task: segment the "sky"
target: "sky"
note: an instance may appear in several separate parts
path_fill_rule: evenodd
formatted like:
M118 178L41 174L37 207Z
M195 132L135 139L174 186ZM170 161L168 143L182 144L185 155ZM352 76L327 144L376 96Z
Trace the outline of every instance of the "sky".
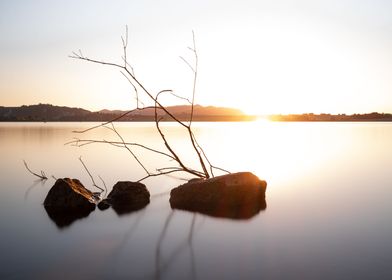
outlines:
M121 37L128 25L129 33L128 57L138 79L152 92L169 89L182 96L191 97L193 74L180 56L193 63L192 52L188 49L192 44L192 31L194 31L199 62L195 102L202 105L224 106L237 108L251 114L294 113L343 113L392 112L392 0L241 0L209 0L126 0L110 1L106 0L62 1L36 0L0 0L0 106L16 106L43 103L85 108L90 110L113 109L133 109L136 105L131 86L118 70L107 66L93 64L69 58L73 51L81 51L88 57L121 63L122 49ZM168 97L165 101L168 106L179 101Z

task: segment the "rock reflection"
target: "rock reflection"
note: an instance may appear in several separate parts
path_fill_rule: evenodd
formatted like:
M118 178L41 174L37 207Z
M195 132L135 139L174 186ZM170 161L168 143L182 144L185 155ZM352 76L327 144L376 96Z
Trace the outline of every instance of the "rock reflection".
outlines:
M135 204L123 205L113 204L112 207L115 212L118 216L120 216L128 214L139 211L146 207L149 203L149 200L148 202L138 203L140 204Z
M198 213L218 218L226 218L236 220L244 220L249 219L255 216L266 209L267 205L266 201L265 196L260 196L258 200L254 201L251 203L239 205L231 205L223 203L214 205L205 206L201 206L194 208L183 208L177 207L172 205L172 208L176 208L180 210L183 210L191 212L198 212Z
M45 209L49 217L56 225L59 229L64 229L70 226L74 221L88 217L90 213L94 211L96 206L92 203L90 207L80 207L68 208L56 207L44 206Z

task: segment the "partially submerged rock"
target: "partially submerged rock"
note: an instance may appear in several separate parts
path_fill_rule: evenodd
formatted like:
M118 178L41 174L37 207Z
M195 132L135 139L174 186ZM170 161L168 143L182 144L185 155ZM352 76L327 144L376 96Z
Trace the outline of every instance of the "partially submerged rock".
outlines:
M112 190L109 194L107 198L100 202L99 207L102 210L107 209L109 204L113 208L118 215L124 214L139 210L143 208L149 204L150 200L150 194L145 185L141 183L136 182L124 181L119 181L114 185Z
M185 184L173 189L170 194L170 203L172 208L198 212L212 216L236 219L247 219L252 217L266 208L265 194L267 183L261 180L256 176L249 172L240 172L221 176L205 180L192 180Z
M56 224L60 228L68 226L74 221L88 216L95 208L96 196L90 191L84 187L80 181L76 179L65 178L63 179L58 179L48 193L43 204L49 216Z
M79 180L67 178L63 178L56 181L54 185L49 191L46 197L44 202L44 206L51 207L90 207L94 206L95 208L96 197L91 191L85 188Z
M106 209L110 208L111 205L110 204L107 199L103 199L103 200L99 202L97 206L99 210L100 209L102 211L106 210Z

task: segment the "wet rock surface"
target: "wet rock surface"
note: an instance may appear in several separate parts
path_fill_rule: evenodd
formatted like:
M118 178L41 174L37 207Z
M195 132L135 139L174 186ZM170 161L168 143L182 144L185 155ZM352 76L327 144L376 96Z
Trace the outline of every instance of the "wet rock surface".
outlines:
M150 194L145 185L141 183L136 182L124 181L119 181L114 185L112 190L107 197L99 204L99 208L102 210L109 208L106 206L110 205L119 216L125 214L142 209L148 205L150 201Z
M170 194L170 204L172 208L196 212L216 217L221 217L235 219L249 219L266 208L265 194L267 183L250 172L240 172L221 176L205 180L192 180L187 183L173 189Z
M48 193L43 203L46 211L51 220L60 228L66 227L73 223L74 221L88 216L91 212L95 210L95 205L94 203L96 199L93 193L84 187L80 181L76 179L64 178L62 179L58 179Z

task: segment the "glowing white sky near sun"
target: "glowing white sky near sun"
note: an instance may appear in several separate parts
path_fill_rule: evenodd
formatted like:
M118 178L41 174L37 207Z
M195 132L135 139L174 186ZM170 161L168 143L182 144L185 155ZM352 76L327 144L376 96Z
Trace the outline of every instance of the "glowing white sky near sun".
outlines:
M128 84L117 70L72 60L67 57L73 50L82 49L84 54L101 59L121 61L121 37L125 25L129 25L130 35L129 56L138 76L153 92L168 88L174 89L178 94L190 95L192 87L192 77L187 67L180 61L179 56L191 57L186 47L192 44L191 30L195 30L200 63L196 102L205 105L237 107L249 113L292 113L313 112L348 113L377 111L392 112L392 2L376 0L316 1L290 1L286 0L270 1L152 1L0 1L0 106L16 106L41 102L61 105L82 107L90 110L132 108L135 104Z

